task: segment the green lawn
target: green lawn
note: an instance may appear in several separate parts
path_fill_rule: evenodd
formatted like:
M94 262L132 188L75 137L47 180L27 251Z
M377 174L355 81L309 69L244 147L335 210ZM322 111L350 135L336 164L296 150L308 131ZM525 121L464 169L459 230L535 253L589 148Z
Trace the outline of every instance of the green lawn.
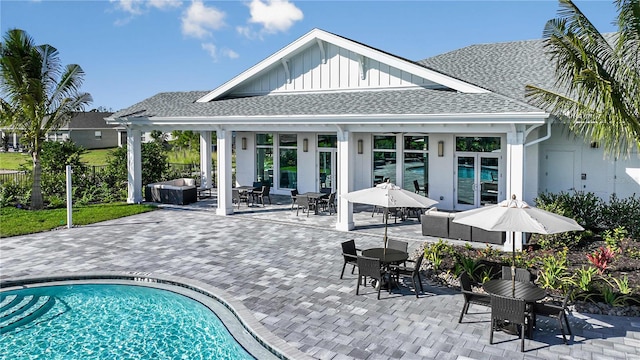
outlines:
M34 211L14 208L15 207L4 207L0 209L0 237L16 236L52 230L56 228L66 226L66 221L67 217L66 208ZM122 203L111 203L109 204L99 204L95 205L74 207L72 222L75 225L85 225L151 211L158 208L151 205L130 204Z
M87 150L87 152L81 156L81 161L88 165L93 166L107 165L107 156L109 152L113 150L113 148L109 148L107 149L101 149Z
M0 169L13 170L19 170L21 164L26 164L31 168L31 158L28 153L8 152L2 152L0 155Z

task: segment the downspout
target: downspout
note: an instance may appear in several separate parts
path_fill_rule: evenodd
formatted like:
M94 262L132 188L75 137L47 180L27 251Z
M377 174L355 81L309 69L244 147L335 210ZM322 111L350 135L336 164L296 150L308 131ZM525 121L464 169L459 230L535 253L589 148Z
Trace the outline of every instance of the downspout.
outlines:
M525 143L524 146L526 147L539 143L548 139L551 137L551 126L554 121L553 117L552 119L551 118L547 123L547 134L544 136L540 138L534 140L528 143ZM542 125L538 125L540 126L535 126L528 129L527 130L524 135L525 139L530 133L532 131L536 129Z

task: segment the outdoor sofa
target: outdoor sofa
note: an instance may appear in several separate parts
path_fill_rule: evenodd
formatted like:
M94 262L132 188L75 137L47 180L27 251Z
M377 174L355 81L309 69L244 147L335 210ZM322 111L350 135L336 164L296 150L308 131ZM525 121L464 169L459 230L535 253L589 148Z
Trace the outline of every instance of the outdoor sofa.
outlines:
M455 214L453 213L439 211L435 208L431 208L424 213L421 217L422 234L425 236L476 242L498 244L503 244L505 240L505 232L493 232L474 227L453 222Z
M154 202L168 204L177 204L182 205L192 203L197 201L197 191L195 179L187 178L181 178L172 180L148 184L145 189L145 201L150 202Z

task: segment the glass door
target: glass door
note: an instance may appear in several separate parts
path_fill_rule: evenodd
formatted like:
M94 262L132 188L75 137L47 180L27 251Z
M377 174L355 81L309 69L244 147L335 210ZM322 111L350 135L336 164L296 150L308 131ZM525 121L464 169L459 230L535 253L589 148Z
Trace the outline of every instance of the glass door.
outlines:
M456 155L456 181L455 210L464 210L476 208L476 155Z
M322 192L328 192L328 193L336 191L335 185L336 173L336 157L337 151L334 149L320 149L318 153L319 154L318 163L318 181L317 188Z
M464 210L471 209L486 205L498 203L499 187L499 156L486 154L461 154L456 156L456 173L455 210Z

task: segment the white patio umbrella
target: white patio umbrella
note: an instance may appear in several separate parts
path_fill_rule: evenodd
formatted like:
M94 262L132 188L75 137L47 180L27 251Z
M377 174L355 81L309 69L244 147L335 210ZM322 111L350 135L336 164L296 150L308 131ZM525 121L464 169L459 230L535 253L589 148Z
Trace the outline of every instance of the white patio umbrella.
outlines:
M513 287L515 287L515 232L522 232L544 234L552 234L570 231L580 231L585 229L574 220L545 210L529 206L526 202L518 200L514 194L511 199L503 201L498 204L479 208L462 212L455 215L453 222L480 228L489 231L507 231L512 232L512 271Z
M347 193L341 196L350 202L355 203L367 204L382 207L386 209L395 207L420 208L428 208L439 202L410 191L405 190L398 186L389 182L385 182L373 187ZM387 238L388 216L385 215L384 248L387 248Z

